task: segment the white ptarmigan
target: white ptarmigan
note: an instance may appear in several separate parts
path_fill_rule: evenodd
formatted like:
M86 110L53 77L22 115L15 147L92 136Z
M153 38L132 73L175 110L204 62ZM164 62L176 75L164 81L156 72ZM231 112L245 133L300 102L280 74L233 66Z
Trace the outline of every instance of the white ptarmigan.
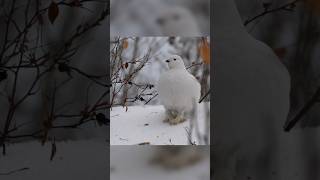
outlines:
M157 87L160 101L165 108L166 112L166 116L165 122L169 122L171 125L180 123L186 120L186 115L194 109L200 98L200 94L201 88L200 84L195 77L188 72L181 57L177 55L174 55L165 61L168 63L169 70L162 74L159 79Z

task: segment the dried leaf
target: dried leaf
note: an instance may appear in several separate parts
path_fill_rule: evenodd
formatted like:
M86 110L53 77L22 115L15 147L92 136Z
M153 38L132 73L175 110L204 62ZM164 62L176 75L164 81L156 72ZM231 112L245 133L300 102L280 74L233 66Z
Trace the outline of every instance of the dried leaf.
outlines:
M304 0L304 1L309 9L313 12L319 14L320 14L320 1L318 0Z
M126 68L127 69L129 65L127 62L124 64L125 69Z
M67 65L69 64L64 63L60 63L59 62L58 67L59 72L63 72L67 73L69 77L73 77L71 75L71 70L70 66Z
M210 56L210 46L209 42L205 39L203 39L200 43L199 48L199 52L202 59L205 64L210 64L211 61Z
M54 137L52 144L51 145L51 151L50 160L51 162L56 154L57 150L55 139Z
M1 70L0 73L0 82L6 79L7 79L8 76L7 71L3 70Z
M143 143L139 143L138 145L150 145L150 142L141 142Z
M82 5L80 1L79 0L75 0L71 2L70 5L74 7L81 7Z
M277 56L281 59L283 59L285 56L287 52L286 48L277 48L273 49L273 50Z
M126 38L125 40L124 38L123 43L122 45L123 49L127 49L128 47L128 42Z
M109 119L107 119L105 115L103 113L99 113L96 115L96 119L99 125L99 126L106 125L108 126L110 123Z
M53 1L52 1L49 7L48 12L48 17L51 23L53 24L57 17L59 13L59 9L58 4Z
M128 111L128 107L127 102L125 102L125 106L126 110L125 109L126 113Z
M267 10L269 9L272 4L273 3L267 2L262 4L264 9Z

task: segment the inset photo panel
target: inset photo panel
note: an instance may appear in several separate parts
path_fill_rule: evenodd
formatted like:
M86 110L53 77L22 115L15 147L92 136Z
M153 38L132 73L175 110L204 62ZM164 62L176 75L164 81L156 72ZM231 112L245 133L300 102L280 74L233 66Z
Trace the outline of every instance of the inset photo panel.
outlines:
M110 145L208 145L210 141L210 37L121 37L117 36L110 39L110 76L112 85L110 89Z
M190 0L111 0L110 32L111 36L126 36L124 37L133 36L141 36L139 37L148 36L185 36L189 37L202 36L210 36L210 0L196 0L198 1Z

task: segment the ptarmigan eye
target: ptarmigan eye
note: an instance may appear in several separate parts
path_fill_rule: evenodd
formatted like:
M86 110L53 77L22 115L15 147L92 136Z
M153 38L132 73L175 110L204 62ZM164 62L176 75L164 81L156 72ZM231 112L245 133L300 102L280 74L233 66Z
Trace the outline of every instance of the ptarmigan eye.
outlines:
M176 58L174 58L174 61L176 61Z

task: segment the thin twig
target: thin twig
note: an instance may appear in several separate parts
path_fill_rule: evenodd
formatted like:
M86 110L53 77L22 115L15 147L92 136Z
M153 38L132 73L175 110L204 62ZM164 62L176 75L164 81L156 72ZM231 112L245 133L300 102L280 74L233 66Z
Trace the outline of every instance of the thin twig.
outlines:
M272 9L266 8L265 8L263 12L245 21L244 24L246 26L252 22L268 14L280 11L287 11L291 12L298 2L303 1L301 0L295 0L291 2L283 5L277 8Z
M310 101L306 103L304 107L300 110L296 116L284 126L284 131L288 132L301 120L303 116L309 112L315 104L319 102L320 92L320 87L319 87L316 92L310 100Z
M211 89L209 89L209 90L199 101L200 104L210 93Z
M19 172L23 171L30 170L30 168L26 167L18 169L17 169L9 171L10 172L0 173L0 175L9 175Z

